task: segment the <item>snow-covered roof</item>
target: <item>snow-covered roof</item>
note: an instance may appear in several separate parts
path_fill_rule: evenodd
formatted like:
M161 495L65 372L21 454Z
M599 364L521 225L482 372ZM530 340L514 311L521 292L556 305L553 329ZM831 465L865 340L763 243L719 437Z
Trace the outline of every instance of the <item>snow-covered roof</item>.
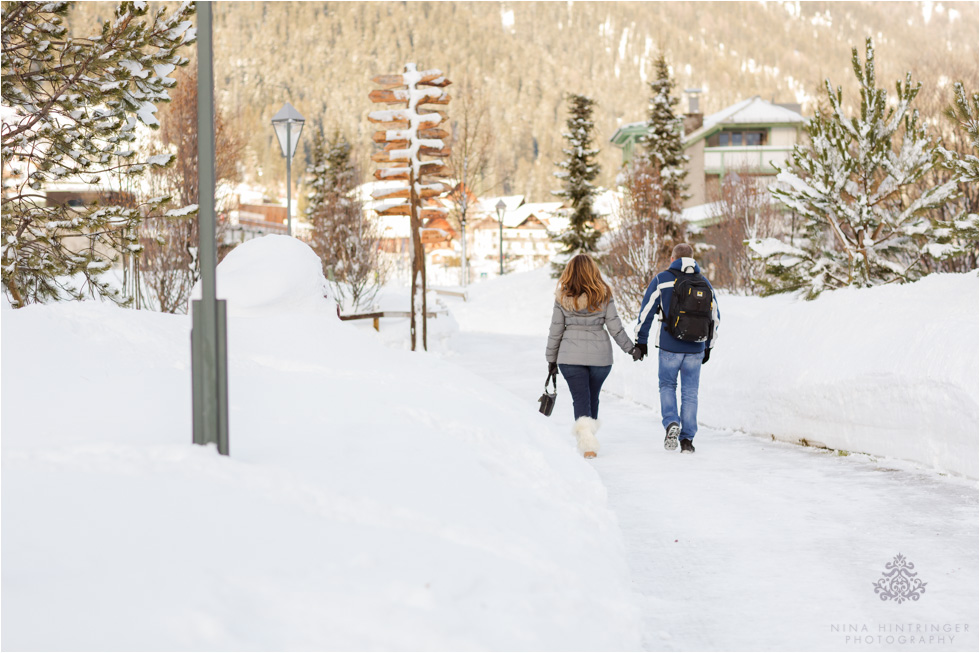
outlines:
M705 117L703 127L711 127L719 123L732 124L797 124L805 121L802 115L797 112L782 106L777 105L763 99L759 96L755 96L720 111Z
M524 195L514 195L512 196L493 197L487 198L480 198L478 206L478 211L484 213L496 216L496 206L498 202L502 200L506 207L505 211L515 211L520 205L524 203Z
M754 96L705 117L702 126L684 137L685 145L690 145L726 125L748 124L777 125L781 124L792 125L803 124L806 119L798 112L765 100L758 96ZM629 136L643 130L648 121L639 121L620 126L610 140L619 147L623 147L624 141L629 140Z
M563 204L562 202L546 202L542 203L527 203L520 206L513 211L504 212L504 226L508 228L516 227L523 223L529 216L534 215L540 219L542 218L547 222L555 212L561 208Z
M684 140L685 146L695 143L725 126L732 125L777 125L781 124L796 125L804 123L805 119L800 113L764 100L759 96L755 96L705 117L702 127L685 136Z

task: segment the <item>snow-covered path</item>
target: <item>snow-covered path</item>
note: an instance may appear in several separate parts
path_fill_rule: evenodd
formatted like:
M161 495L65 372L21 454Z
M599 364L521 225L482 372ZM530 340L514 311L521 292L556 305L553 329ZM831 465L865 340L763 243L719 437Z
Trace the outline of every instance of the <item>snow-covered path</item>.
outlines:
M978 649L978 504L976 482L948 477L906 464L858 455L845 456L702 426L695 441L698 448L694 457L664 450L658 410L604 393L600 409L602 450L592 464L607 488L609 503L621 528L645 625L644 644L648 650L974 650ZM461 331L447 357L523 397L534 412L545 374L544 350L548 312L516 296L505 301L453 303ZM898 553L906 556L928 588L919 601L900 603L880 600L872 588ZM572 414L567 387L560 381L558 402L551 420L556 436L571 439ZM655 375L655 361L638 362ZM529 335L539 323L541 335Z

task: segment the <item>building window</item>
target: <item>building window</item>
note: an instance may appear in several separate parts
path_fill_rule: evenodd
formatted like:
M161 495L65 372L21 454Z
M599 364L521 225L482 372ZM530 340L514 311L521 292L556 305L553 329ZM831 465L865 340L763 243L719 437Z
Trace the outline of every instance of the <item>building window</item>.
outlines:
M757 129L755 130L725 130L714 134L708 138L706 143L707 147L715 147L746 146L755 147L767 145L767 139L768 131Z

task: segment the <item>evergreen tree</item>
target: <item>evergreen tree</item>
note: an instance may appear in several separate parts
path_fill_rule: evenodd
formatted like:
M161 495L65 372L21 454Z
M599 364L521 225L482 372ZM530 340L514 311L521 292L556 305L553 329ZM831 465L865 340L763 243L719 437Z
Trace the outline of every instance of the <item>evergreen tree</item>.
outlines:
M799 290L812 299L825 289L913 280L922 274L918 266L931 236L931 226L925 214L956 194L956 182L930 188L915 196L912 186L933 166L933 147L911 106L922 84L912 82L910 73L896 85L897 103L890 105L886 91L876 87L873 40L866 41L866 62L862 67L857 48L852 49L852 64L860 86L860 115L849 119L844 113L841 87L834 91L828 78L825 82L830 110L819 113L806 124L810 144L795 146L791 163L780 169L772 194L802 217L804 235L797 248L770 239L750 242L755 253L767 261L767 272L774 278L764 281L768 293Z
M378 251L379 239L373 225L367 221L362 204L356 196L357 178L356 168L351 159L351 146L347 139L336 132L328 144L322 133L318 131L314 134L313 161L307 169L310 190L307 196L307 206L305 213L312 226L312 248L321 257L324 273L331 282L339 300L343 302L349 300L350 306L354 308L371 301L382 284L386 275Z
M2 279L4 290L15 306L63 297L82 298L85 283L94 293L124 304L125 298L100 277L122 251L140 251L137 229L143 215L162 206L169 198L154 198L143 205L83 207L47 206L43 192L46 183L80 180L96 186L111 174L126 178L142 173L147 167L171 165L173 153L140 159L134 146L138 123L156 128L155 104L169 100L167 89L176 82L166 75L188 62L177 51L194 40L192 25L193 3L186 3L171 12L161 9L149 16L146 2L121 2L115 10L114 20L103 23L100 35L77 39L64 24L71 3L4 2L2 22L2 101L13 110L4 116L0 138L4 166L2 204ZM197 208L192 206L167 212L183 216Z
M563 181L563 190L551 191L556 196L564 198L570 205L566 212L570 220L569 228L554 239L562 246L559 252L560 261L553 263L556 277L560 275L568 259L579 253L593 253L597 251L597 244L600 234L595 228L596 215L591 202L598 189L591 183L598 175L601 169L595 159L599 150L592 147L594 124L592 116L596 101L583 95L568 94L569 116L566 125L568 131L562 134L568 146L562 150L567 159L555 164L561 169L553 175Z
M671 78L665 55L661 52L655 62L656 78L649 84L651 92L646 135L640 141L650 168L658 171L663 189L663 206L668 212L671 219L678 220L683 209L683 202L687 197L684 192L689 186L683 182L687 175L686 164L690 158L684 154L683 141L683 116L675 115L673 107L681 101L672 95L675 84Z
M966 131L974 153L962 156L939 145L936 151L938 165L953 173L963 191L957 214L951 221L933 221L935 242L927 245L927 252L936 259L968 258L969 268L976 268L980 251L980 230L978 226L978 194L977 190L980 146L978 142L978 108L980 97L975 91L969 99L961 81L954 84L954 103L946 112L947 117L959 125Z

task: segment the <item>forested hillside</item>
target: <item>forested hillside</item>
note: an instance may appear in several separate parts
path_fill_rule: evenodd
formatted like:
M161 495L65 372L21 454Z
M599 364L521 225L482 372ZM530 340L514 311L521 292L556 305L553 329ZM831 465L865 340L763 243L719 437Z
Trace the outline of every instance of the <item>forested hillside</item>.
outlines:
M948 80L964 78L969 89L977 87L978 3L733 2L729 3L557 2L498 3L494 2L220 2L215 5L215 65L219 101L226 114L241 125L251 144L247 171L257 183L282 183L285 173L269 120L287 99L308 119L308 126L341 131L353 141L358 159L367 161L372 147L367 112L376 108L368 100L372 75L400 71L405 61L443 70L453 82L450 93L480 93L486 100L497 141L497 173L509 180L501 189L543 201L557 185L551 175L561 154L566 92L585 93L599 101L595 114L603 171L597 184L611 184L621 153L606 142L619 124L645 119L652 56L663 46L680 88L702 88L701 105L706 114L756 94L781 102L802 102L806 114L820 98L823 78L854 91L849 49L875 37L880 85L888 88L908 70L925 84L919 100L926 114L938 114L938 105L952 101ZM109 3L90 3L76 9L79 20L112 11ZM308 131L300 145L305 155L313 139Z

